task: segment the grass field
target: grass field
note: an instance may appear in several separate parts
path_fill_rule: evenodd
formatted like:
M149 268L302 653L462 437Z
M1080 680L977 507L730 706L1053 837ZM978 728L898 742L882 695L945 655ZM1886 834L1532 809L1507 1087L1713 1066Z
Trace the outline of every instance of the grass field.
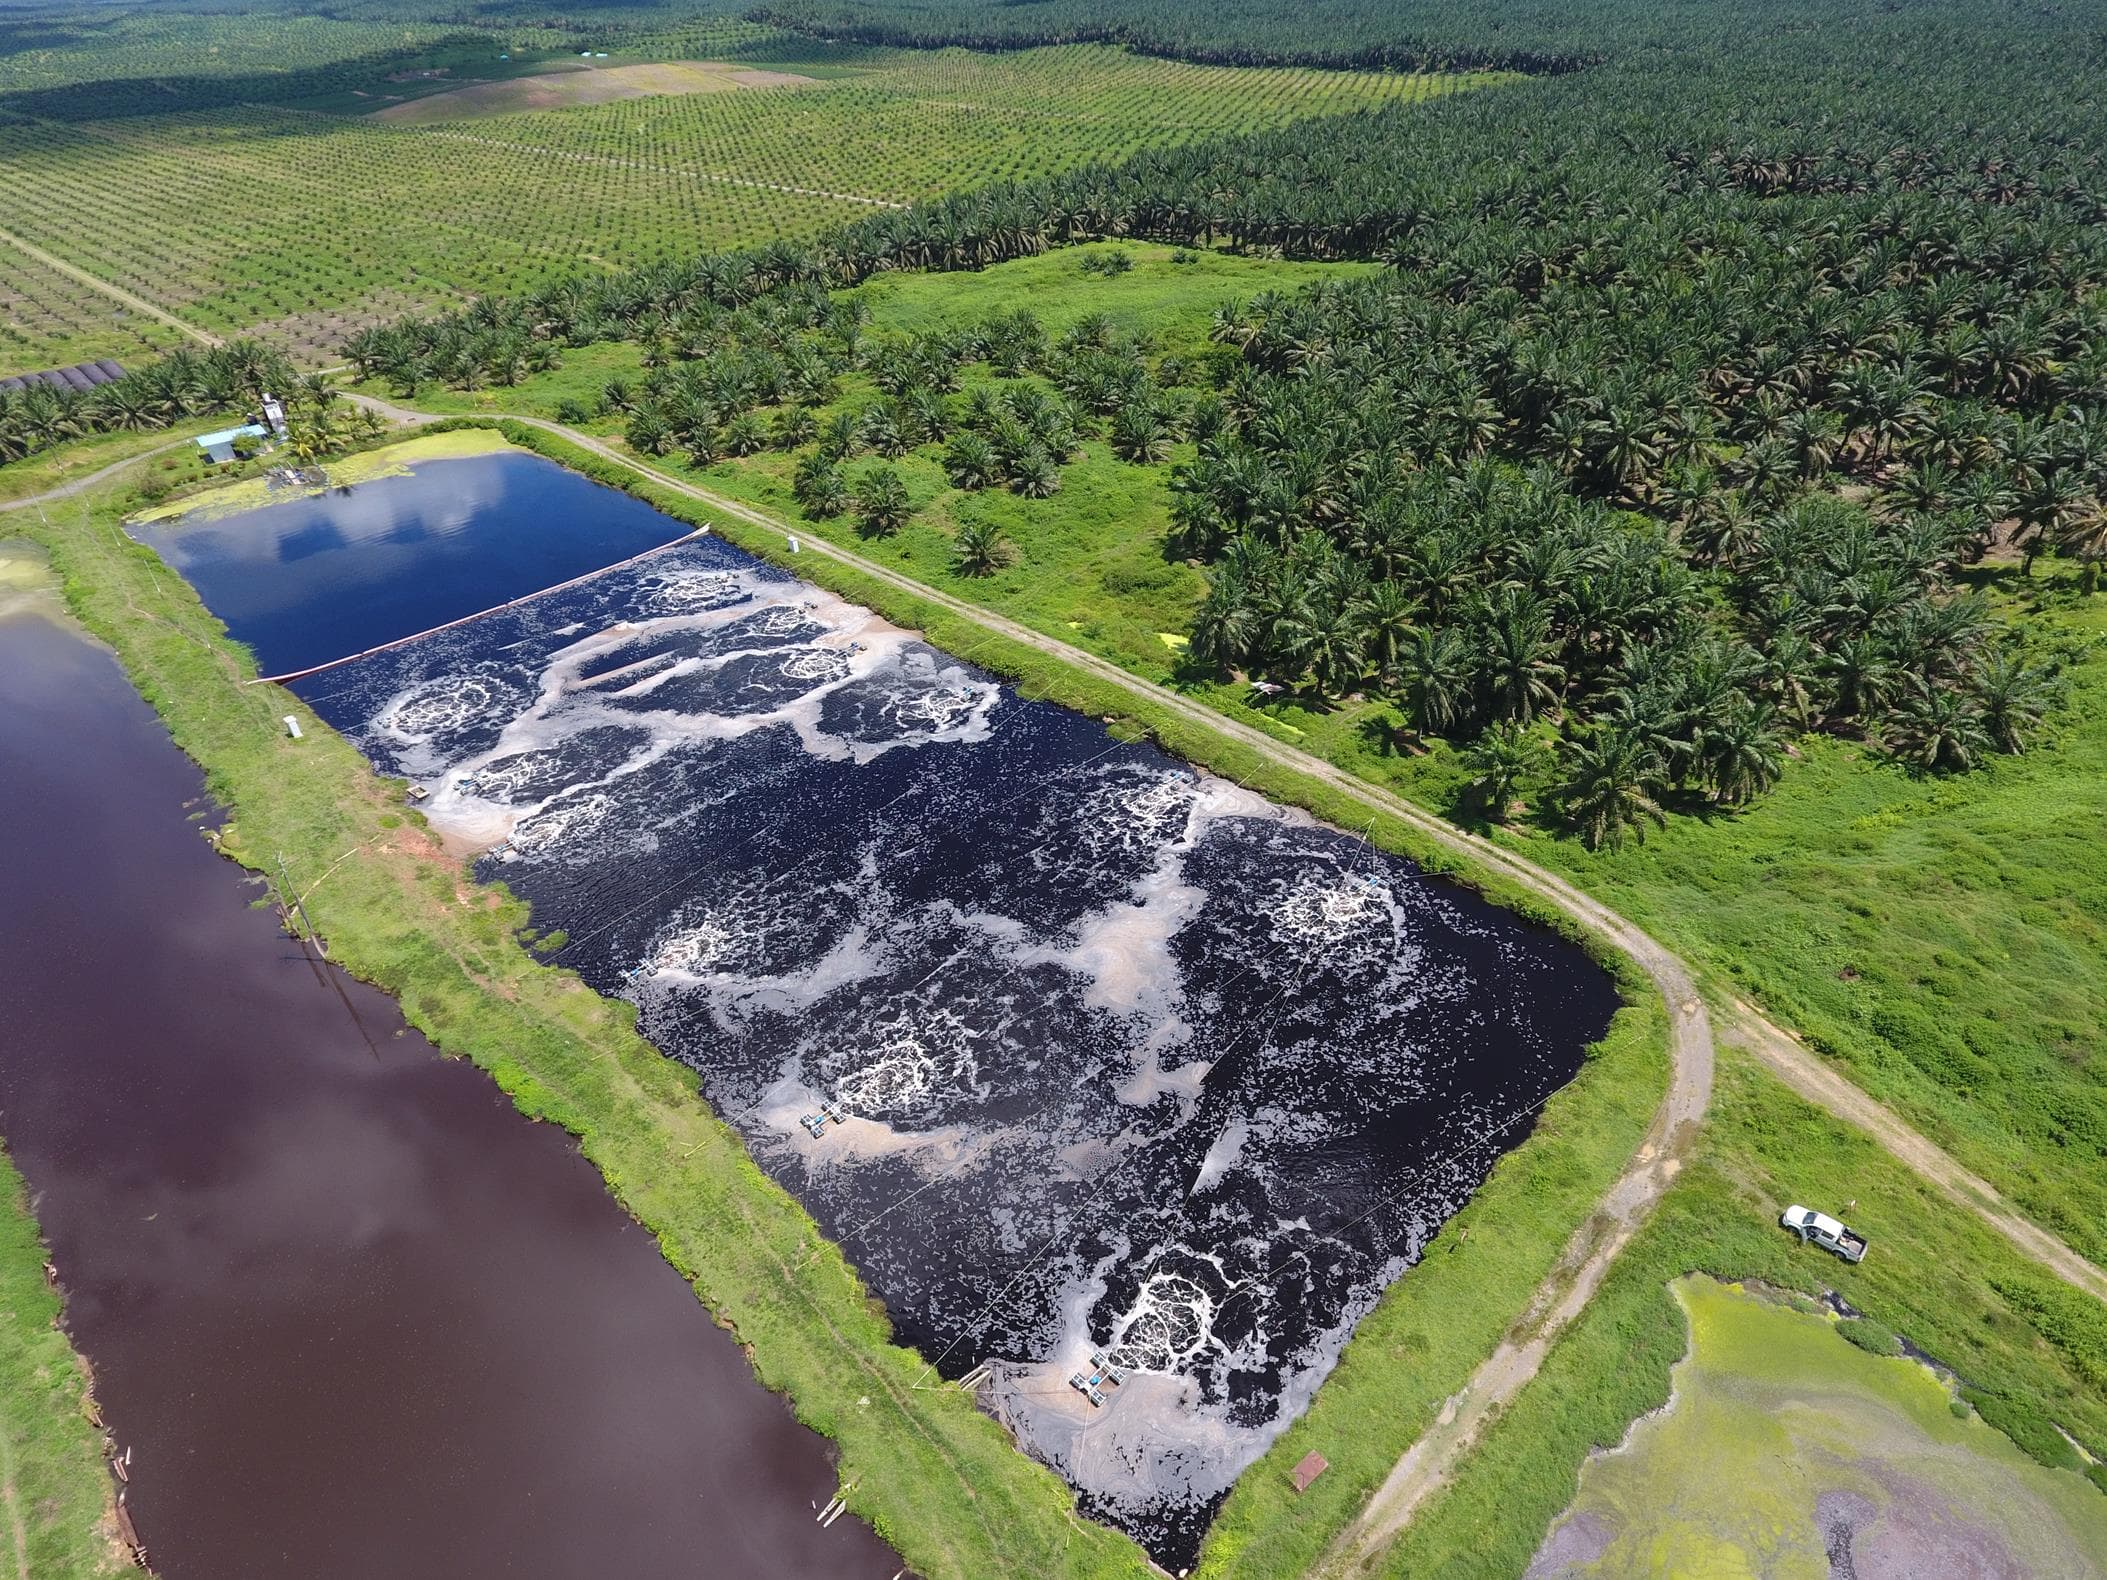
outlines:
M960 52L859 52L823 62L828 80L791 89L660 95L595 105L411 125L246 102L179 113L57 120L8 114L0 94L0 182L10 194L6 223L32 244L216 333L256 329L319 365L347 334L409 311L527 287L557 276L820 232L890 203L1068 167L1193 137L1431 97L1493 79L1190 66L1084 45L989 58ZM24 312L0 351L22 367L136 349L136 332L83 288L32 282L41 308ZM0 292L9 290L15 266L0 255Z
M50 1575L82 1580L133 1573L105 1521L109 1474L102 1464L98 1433L83 1414L84 1382L77 1359L57 1324L59 1298L42 1276L43 1251L20 1177L0 1154L0 1519L1 1525L0 1572L23 1577Z

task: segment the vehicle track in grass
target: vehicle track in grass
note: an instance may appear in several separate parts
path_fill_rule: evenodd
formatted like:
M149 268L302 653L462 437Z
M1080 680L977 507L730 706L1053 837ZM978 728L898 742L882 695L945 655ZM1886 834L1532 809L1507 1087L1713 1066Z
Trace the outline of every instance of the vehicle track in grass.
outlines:
M1535 1375L1559 1334L1584 1310L1617 1257L1672 1185L1697 1140L1712 1091L1716 1047L1711 1018L1693 975L1679 957L1631 921L1530 860L1209 706L1135 676L1118 665L829 542L733 499L668 474L597 437L540 417L489 413L478 417L533 427L735 519L797 541L805 552L828 558L1051 657L1250 748L1272 763L1309 777L1521 886L1627 953L1647 973L1668 1012L1670 1078L1647 1132L1618 1178L1575 1233L1499 1344L1405 1454L1318 1564L1318 1575L1349 1575L1372 1562L1450 1476L1489 1426ZM2009 1209L1994 1190L1750 1006L1737 1000L1732 1005L1732 1039L1796 1091L1870 1134L1882 1147L2002 1235L2027 1259L2091 1294L2107 1299L2107 1275L2048 1232ZM443 419L375 397L346 393L353 402L405 427ZM76 491L128 463L21 505Z

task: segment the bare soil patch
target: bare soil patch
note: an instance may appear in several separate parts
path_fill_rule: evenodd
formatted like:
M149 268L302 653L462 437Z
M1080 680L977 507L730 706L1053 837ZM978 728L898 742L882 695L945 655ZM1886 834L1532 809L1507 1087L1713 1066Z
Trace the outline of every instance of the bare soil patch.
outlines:
M663 62L610 66L580 66L506 80L478 83L396 104L374 112L373 119L412 123L464 119L523 111L557 109L656 95L725 92L806 84L816 80L784 72L743 69L711 62Z

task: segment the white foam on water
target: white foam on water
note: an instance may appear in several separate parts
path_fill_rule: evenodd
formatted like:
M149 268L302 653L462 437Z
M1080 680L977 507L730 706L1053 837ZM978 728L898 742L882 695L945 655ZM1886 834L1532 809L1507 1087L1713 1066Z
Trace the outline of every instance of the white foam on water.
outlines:
M1177 1272L1156 1272L1145 1277L1133 1305L1115 1321L1110 1357L1118 1364L1137 1370L1176 1375L1186 1373L1194 1360L1211 1347L1219 1348L1212 1331L1218 1302L1194 1279Z
M729 925L717 915L708 915L694 925L676 929L664 937L648 958L649 969L655 972L668 972L692 979L700 978L730 951L734 935Z
M743 578L733 573L683 569L647 571L638 578L637 584L644 603L655 613L672 615L721 606L744 596Z
M793 653L782 665L782 673L789 678L821 682L832 682L846 679L852 669L847 655L834 649L816 647Z
M1287 895L1267 908L1280 936L1296 945L1332 946L1378 923L1387 925L1392 917L1389 891L1372 880L1352 875L1313 874L1298 882Z
M922 1043L912 1038L896 1038L875 1048L869 1062L838 1077L835 1084L836 1101L860 1117L894 1111L912 1111L922 1105L935 1088L939 1077L936 1059Z
M741 971L735 963L744 946L745 930L737 920L727 917L715 941L716 955L676 964L629 991L649 1018L661 1010L677 1012L669 1000L687 990L702 991L712 1020L722 1031L735 1031L750 1017L767 1011L795 1018L839 990L876 977L886 966L871 925L859 920L815 958L779 972Z
M514 824L509 847L499 859L511 861L528 854L542 854L597 830L607 822L616 805L612 796L596 791L580 796L546 802L537 811Z
M984 1101L989 1093L978 1064L982 1038L953 1007L911 1001L874 1015L867 1036L856 1046L825 1049L805 1061L833 1083L836 1101L855 1115L898 1121L931 1115L932 1111L962 1101Z
M663 612L593 630L550 655L533 698L500 678L474 673L439 676L413 685L381 707L369 729L430 796L422 811L444 839L476 849L498 844L538 819L557 798L515 805L508 797L571 736L611 725L647 735L647 743L598 776L583 775L569 792L646 770L672 752L786 726L813 757L864 763L895 749L987 739L1000 688L920 647L911 635L866 610L807 586L750 573L669 570L644 577L646 607ZM650 706L652 697L683 679L750 659L775 660L790 692L772 704L730 713L695 708L691 691L662 709ZM701 655L659 653L612 665L626 649L657 637L715 633L739 622L758 638L816 632L806 644L756 643ZM853 685L872 689L865 720L879 729L850 733L828 726L827 699ZM497 739L484 750L456 757L447 754L443 738L477 725L499 725Z
M1208 1190L1241 1161L1244 1148L1250 1138L1251 1128L1248 1118L1239 1117L1229 1122L1217 1136L1204 1157L1199 1171L1188 1193L1196 1195Z

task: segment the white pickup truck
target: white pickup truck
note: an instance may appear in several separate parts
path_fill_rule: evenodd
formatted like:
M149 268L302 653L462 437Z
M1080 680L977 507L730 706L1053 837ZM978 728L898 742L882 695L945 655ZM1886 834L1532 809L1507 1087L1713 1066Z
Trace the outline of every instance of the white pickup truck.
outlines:
M1781 1214L1780 1225L1799 1234L1803 1243L1811 1242L1832 1252L1848 1263L1857 1263L1863 1259L1867 1246L1865 1238L1834 1218L1800 1205L1791 1205Z

